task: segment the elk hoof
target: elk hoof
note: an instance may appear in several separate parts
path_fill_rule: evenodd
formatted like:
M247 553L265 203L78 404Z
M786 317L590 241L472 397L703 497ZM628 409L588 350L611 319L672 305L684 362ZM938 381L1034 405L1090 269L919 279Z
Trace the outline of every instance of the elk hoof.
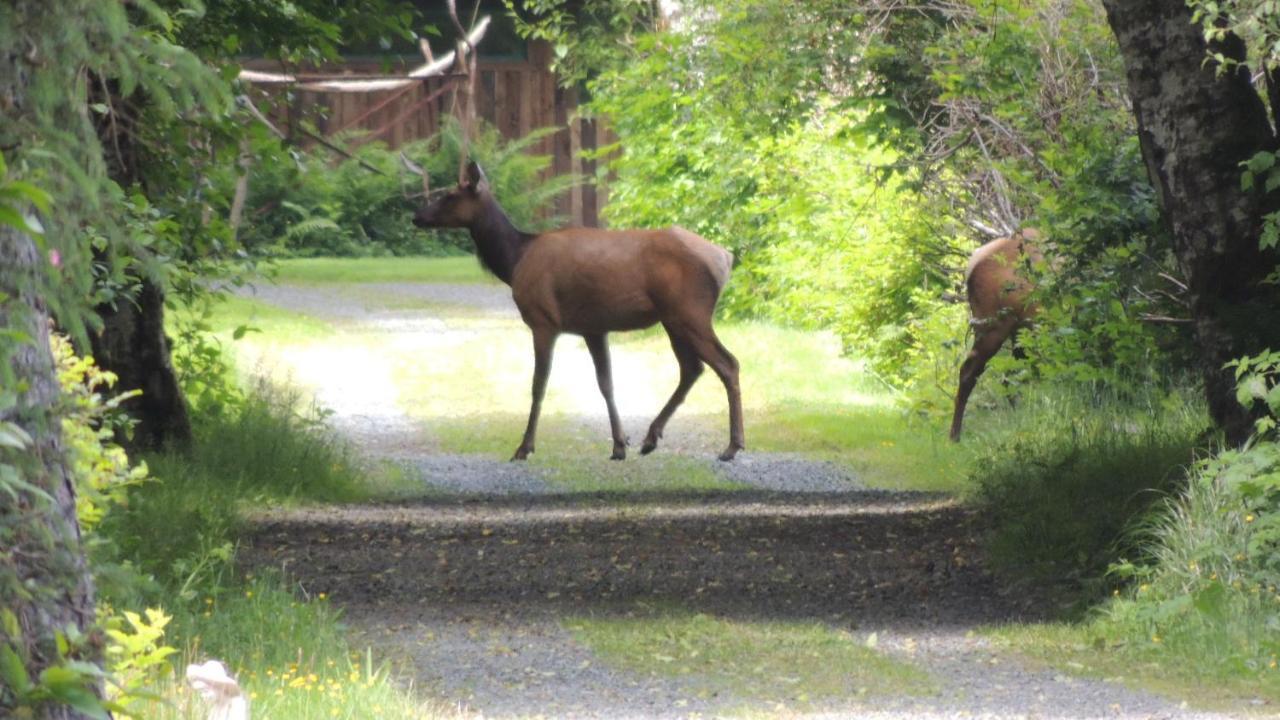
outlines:
M643 455L646 455L654 451L657 447L658 441L661 436L660 432L656 433L651 429L647 435L639 452Z
M617 461L625 460L626 456L626 450L625 446L615 446L615 447L609 459Z
M527 459L528 455L532 454L534 451L533 447L527 447L523 445L517 449L511 458L511 462L518 461L523 461Z
M738 451L743 448L733 445L728 446L718 457L719 461L727 462L734 459Z

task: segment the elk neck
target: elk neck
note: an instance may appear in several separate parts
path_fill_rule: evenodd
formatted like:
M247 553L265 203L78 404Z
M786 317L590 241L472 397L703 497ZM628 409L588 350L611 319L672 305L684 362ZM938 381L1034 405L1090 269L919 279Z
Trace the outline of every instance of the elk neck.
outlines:
M534 236L517 229L495 199L487 197L484 209L468 228L475 244L480 261L491 272L506 284L511 285L515 267L522 257L527 246Z

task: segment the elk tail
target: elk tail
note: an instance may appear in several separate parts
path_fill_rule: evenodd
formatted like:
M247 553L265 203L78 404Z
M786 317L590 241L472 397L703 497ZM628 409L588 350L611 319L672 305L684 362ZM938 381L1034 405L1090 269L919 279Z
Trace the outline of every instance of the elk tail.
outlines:
M723 290L729 279L733 264L733 255L729 250L716 246L717 251L715 261L711 263L709 269L715 283L717 296Z

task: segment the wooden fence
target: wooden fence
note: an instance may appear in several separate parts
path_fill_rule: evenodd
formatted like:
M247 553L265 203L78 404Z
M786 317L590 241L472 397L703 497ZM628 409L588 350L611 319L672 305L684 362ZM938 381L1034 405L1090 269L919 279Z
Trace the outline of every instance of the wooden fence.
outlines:
M548 175L576 174L585 180L558 199L552 211L571 225L598 226L600 209L606 198L606 188L595 181L597 161L583 158L581 153L617 141L612 132L601 123L577 117L578 93L574 88L561 88L550 69L551 49L545 41L531 41L527 60L479 59L476 114L496 127L506 138L517 139L536 129L555 126L561 130L535 143L529 151L552 157ZM393 147L430 136L438 130L442 117L448 117L450 96L444 87L447 80L435 77L402 89L372 92L328 93L297 91L287 113L320 117L319 128L325 135L363 131L368 140L379 140ZM350 61L338 68L355 76L386 74L389 69L381 62ZM252 69L275 70L269 63L252 61L245 64ZM392 68L393 73L406 68Z

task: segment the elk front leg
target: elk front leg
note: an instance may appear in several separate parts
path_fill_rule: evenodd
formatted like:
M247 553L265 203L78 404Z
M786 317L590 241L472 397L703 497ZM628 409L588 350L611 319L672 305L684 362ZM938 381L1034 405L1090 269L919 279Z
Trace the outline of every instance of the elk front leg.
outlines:
M534 452L537 427L541 405L550 371L553 351L557 335L554 331L533 328L535 363L532 387L532 400L527 427L521 443L513 455L512 460L525 460L529 454Z
M625 460L628 441L624 434L621 422L614 402L609 349L606 334L583 336L594 363L599 388L605 400L607 408L613 442L612 460Z

